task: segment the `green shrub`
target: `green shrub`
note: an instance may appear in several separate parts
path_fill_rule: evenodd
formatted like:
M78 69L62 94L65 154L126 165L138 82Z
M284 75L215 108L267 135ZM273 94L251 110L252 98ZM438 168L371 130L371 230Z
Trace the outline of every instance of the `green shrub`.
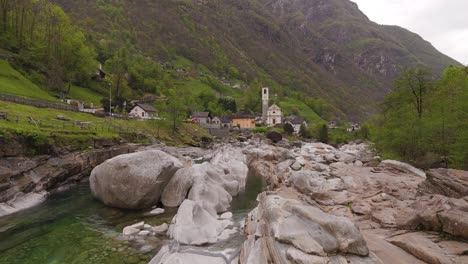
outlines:
M265 127L257 127L252 130L254 133L264 134L269 130Z
M283 128L284 132L288 135L290 135L294 133L294 127L289 123L285 123L287 124L284 124Z

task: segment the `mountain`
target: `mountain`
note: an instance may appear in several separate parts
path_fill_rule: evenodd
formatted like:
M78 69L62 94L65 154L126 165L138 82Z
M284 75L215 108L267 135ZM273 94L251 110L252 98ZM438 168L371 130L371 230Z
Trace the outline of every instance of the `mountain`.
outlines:
M369 20L356 4L347 0L152 0L124 1L116 0L53 0L71 16L74 21L87 32L88 38L98 46L99 60L103 61L109 58L113 45L132 45L138 51L158 61L167 62L179 56L206 67L216 75L241 80L250 83L257 80L264 85L269 85L278 96L286 97L295 91L317 98L324 98L350 119L362 119L371 114L375 106L389 91L396 76L405 68L416 66L428 67L438 74L451 65L461 64L441 53L418 35L400 27L379 25Z

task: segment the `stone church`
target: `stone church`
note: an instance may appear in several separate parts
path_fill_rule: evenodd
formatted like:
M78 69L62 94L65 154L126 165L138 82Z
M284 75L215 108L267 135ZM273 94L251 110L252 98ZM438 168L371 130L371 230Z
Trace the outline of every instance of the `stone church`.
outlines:
M282 124L283 122L283 116L281 108L275 104L274 104L270 106L269 103L269 88L266 87L262 89L262 123L267 126L274 126L278 124Z

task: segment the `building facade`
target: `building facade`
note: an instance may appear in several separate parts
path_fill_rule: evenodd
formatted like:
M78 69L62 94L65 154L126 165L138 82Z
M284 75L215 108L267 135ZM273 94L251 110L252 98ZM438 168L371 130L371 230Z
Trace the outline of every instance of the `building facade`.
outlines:
M266 87L262 89L262 124L266 126L273 126L284 123L283 122L283 117L281 108L278 105L274 104L270 106L269 105L269 88Z
M306 127L306 128L308 127L308 123L306 122L305 118L299 116L293 115L284 118L284 122L286 125L286 123L290 124L293 128L295 133L299 133L300 132L300 128L302 125Z
M201 125L210 124L212 119L212 116L210 112L195 112L191 114L192 121L193 123Z
M274 104L268 108L267 117L267 125L270 126L274 126L278 124L282 124L283 122L283 118L281 108L275 104Z
M239 114L232 117L232 126L234 127L238 127L242 129L252 129L256 127L256 123L255 121L256 117L254 115L244 114Z
M129 114L129 115L142 120L146 120L155 119L156 117L156 110L153 106L146 104L136 104L132 109Z

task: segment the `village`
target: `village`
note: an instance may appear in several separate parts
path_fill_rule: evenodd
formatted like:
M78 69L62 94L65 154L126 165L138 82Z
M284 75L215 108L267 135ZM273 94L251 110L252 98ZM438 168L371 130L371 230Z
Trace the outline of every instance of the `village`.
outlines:
M219 135L219 130L228 131L232 129L245 130L251 130L260 127L274 128L273 127L281 128L288 123L293 129L293 133L298 134L302 126L306 128L312 125L305 118L298 115L291 115L285 116L281 108L276 103L270 104L270 92L268 87L264 87L261 92L262 96L262 112L253 114L251 113L237 113L228 115L216 116L207 111L198 111L192 112L188 119L183 120L186 122L196 124L206 129L212 134ZM165 119L158 112L154 105L158 99L154 97L129 102L132 106L126 116L108 112L111 117L134 119L144 121ZM95 108L93 104L86 108L84 102L78 100L66 99L64 102L77 105L80 111L95 114L104 111L104 108ZM344 127L347 132L354 132L360 129L360 124L351 122ZM328 129L334 129L341 128L336 121L328 121ZM100 69L98 75L101 76L105 73ZM108 107L112 110L112 105ZM126 102L123 103L126 107Z

